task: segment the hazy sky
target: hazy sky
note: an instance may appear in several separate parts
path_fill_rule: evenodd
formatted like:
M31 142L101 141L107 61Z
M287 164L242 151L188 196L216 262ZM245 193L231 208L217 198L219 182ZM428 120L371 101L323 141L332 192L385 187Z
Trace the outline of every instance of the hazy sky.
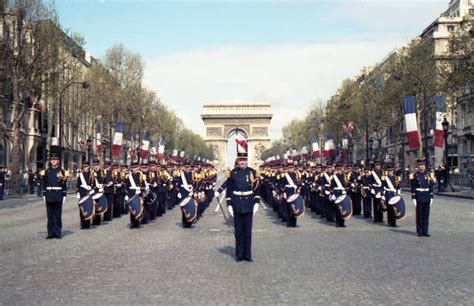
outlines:
M273 108L272 137L279 137L282 125L294 118L302 118L315 100L327 100L345 78L354 76L365 66L372 65L387 55L391 50L404 45L412 38L418 35L448 7L449 0L405 0L384 1L380 0L280 1L129 1L56 0L62 25L72 31L81 33L87 41L86 47L95 57L100 58L105 54L105 50L117 42L122 42L130 49L143 55L146 64L145 84L158 93L162 101L181 116L189 128L203 134L203 127L200 115L203 103L242 100L271 103Z

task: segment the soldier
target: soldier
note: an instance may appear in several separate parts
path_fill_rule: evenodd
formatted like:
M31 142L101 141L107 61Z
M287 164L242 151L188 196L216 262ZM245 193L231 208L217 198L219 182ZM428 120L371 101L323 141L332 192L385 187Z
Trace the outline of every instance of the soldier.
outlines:
M0 166L0 200L3 200L4 196L5 174L5 168L2 166Z
M91 220L94 216L94 206L93 201L90 197L95 193L93 186L93 178L92 173L90 170L90 165L88 161L84 161L82 165L82 171L78 174L76 188L77 199L79 200L80 207L79 211L80 219L80 229L89 229L91 225Z
M107 201L107 209L105 213L104 214L104 221L112 221L112 220L114 213L113 209L114 209L113 205L114 191L114 184L112 176L111 164L108 160L105 164L104 168L101 172L101 176L103 181L102 183L103 183L104 194Z
M121 165L119 175L120 173L120 178L117 183L116 185L116 189L117 199L119 203L120 207L121 214L128 214L129 212L128 208L125 202L125 197L127 193L126 186L126 182L128 178L129 172L129 168L125 165Z
M143 205L142 200L140 196L143 182L142 174L140 171L140 166L138 162L134 162L132 165L132 173L129 174L126 181L126 186L125 188L126 192L125 201L127 202L128 208L130 211L130 228L140 228L141 221L143 214Z
M360 169L359 165L356 164L351 172L349 172L348 179L348 181L350 185L350 194L353 205L353 215L361 215L361 210L362 206L361 203L362 199L361 198L360 189L358 185L358 183L360 175Z
M416 172L410 175L411 191L413 203L416 209L416 227L418 236L430 237L428 232L429 222L430 209L433 203L433 177L427 172L426 167L426 162L420 159L417 161L418 167Z
M287 227L297 227L297 218L293 215L290 204L288 200L289 198L300 191L301 185L301 176L300 178L301 173L295 171L294 166L290 164L287 171L284 176L283 179L282 187L284 191L284 200L286 212L287 220Z
M91 183L93 188L95 192L93 196L96 205L95 214L91 224L96 225L101 225L103 216L107 209L107 205L106 202L99 202L100 194L103 193L103 184L104 176L100 164L100 162L97 158L93 163L92 179ZM99 203L105 203L105 205L99 205Z
M197 218L197 211L193 212L189 218L185 214L185 208L186 204L191 203L190 205L195 205L195 203L192 197L194 191L193 188L193 175L191 165L188 161L181 173L180 178L178 182L179 190L177 197L180 200L179 205L182 206L182 220L183 228L191 228L193 223L195 220L195 215ZM197 207L195 206L193 208L197 209Z
M333 166L330 162L326 166L326 170L323 174L321 181L322 191L324 195L323 202L323 212L327 222L334 222L335 214L333 202L330 200L333 171Z
M374 168L371 173L371 188L372 186L371 192L374 197L373 200L373 206L374 218L373 222L376 223L380 222L383 223L383 205L384 205L382 197L382 191L383 193L382 184L382 180L383 172L381 168L381 161L376 161Z
M158 210L158 216L162 216L162 215L166 214L167 206L167 195L169 187L170 182L171 184L171 179L172 179L170 175L167 171L165 165L161 165L159 170L157 174L157 180Z
M56 146L52 146L50 156L50 168L42 172L41 174L43 193L43 197L47 210L47 216L48 220L47 225L48 234L46 239L56 238L61 240L62 222L62 207L66 199L67 193L67 186L66 184L69 174L68 172L60 168L59 161L60 149Z
M239 262L245 260L249 262L253 262L251 251L252 228L253 216L258 210L258 206L260 201L260 196L258 193L259 187L258 177L256 171L248 166L247 153L244 148L238 147L243 151L237 152L237 166L230 172L230 176L227 180L226 198L229 212L234 218L236 246L236 261Z
M332 203L335 219L336 227L346 227L345 221L342 217L338 206L335 202L338 198L342 196L347 195L346 186L346 181L345 176L342 170L342 166L340 164L336 164L335 171L332 177L330 188L331 197L330 199Z
M114 164L111 169L112 175L111 179L112 179L113 186L112 184L113 192L113 218L120 218L122 213L124 202L123 197L124 199L123 188L123 182L118 164Z
M387 164L387 173L383 178L383 182L384 194L383 198L387 204L395 196L400 194L400 183L397 176L394 173L394 166L391 164ZM396 218L393 205L387 205L387 225L390 227L397 227L396 222Z
M364 218L371 218L372 216L372 195L370 191L371 189L371 181L372 181L370 168L366 167L364 167L363 173L360 177L358 181L358 185L360 186L360 190L362 199L363 213Z

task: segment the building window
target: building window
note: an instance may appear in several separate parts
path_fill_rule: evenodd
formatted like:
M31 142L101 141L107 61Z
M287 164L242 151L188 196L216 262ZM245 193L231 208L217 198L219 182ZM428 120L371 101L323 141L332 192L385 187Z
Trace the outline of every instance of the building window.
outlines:
M469 9L469 14L470 16L474 16L474 9Z
M448 33L449 32L454 32L455 31L455 27L451 25L447 26Z

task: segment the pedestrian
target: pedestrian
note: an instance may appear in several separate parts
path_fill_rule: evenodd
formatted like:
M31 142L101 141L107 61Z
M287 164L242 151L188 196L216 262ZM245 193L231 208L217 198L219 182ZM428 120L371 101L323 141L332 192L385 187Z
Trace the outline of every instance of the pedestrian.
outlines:
M34 194L35 177L33 172L30 168L28 171L28 178L29 192L30 194Z
M6 168L5 168L2 166L0 166L0 201L4 199L4 193L6 177Z

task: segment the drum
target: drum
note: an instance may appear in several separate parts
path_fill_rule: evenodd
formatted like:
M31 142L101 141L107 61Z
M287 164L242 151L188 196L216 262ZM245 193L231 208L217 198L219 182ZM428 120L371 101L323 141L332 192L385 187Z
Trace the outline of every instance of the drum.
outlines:
M150 205L157 199L157 195L153 192L150 190L148 190L143 197L143 201L144 205Z
M138 195L134 195L126 204L131 214L134 219L140 221L143 215L143 205L141 197Z
M290 210L293 217L298 218L304 215L305 211L305 206L304 201L300 194L296 193L291 196L287 199L288 204L289 203L291 210Z
M97 193L92 196L93 199L95 204L95 213L99 215L100 215L104 214L107 210L108 208L107 204L107 200L103 193Z
M346 195L341 195L333 202L338 206L336 206L339 211L341 215L342 219L346 220L350 218L351 217L353 212L352 209L352 204L350 198Z
M394 212L396 219L402 220L401 219L405 218L406 214L406 206L404 200L400 195L397 195L395 196L389 200L388 204L390 205Z
M179 203L179 205L182 211L187 222L194 222L197 218L198 207L196 202L194 198L192 196L188 196Z
M94 217L95 213L95 208L94 201L90 196L86 196L80 199L78 204L80 211L81 214L85 220L90 220Z

